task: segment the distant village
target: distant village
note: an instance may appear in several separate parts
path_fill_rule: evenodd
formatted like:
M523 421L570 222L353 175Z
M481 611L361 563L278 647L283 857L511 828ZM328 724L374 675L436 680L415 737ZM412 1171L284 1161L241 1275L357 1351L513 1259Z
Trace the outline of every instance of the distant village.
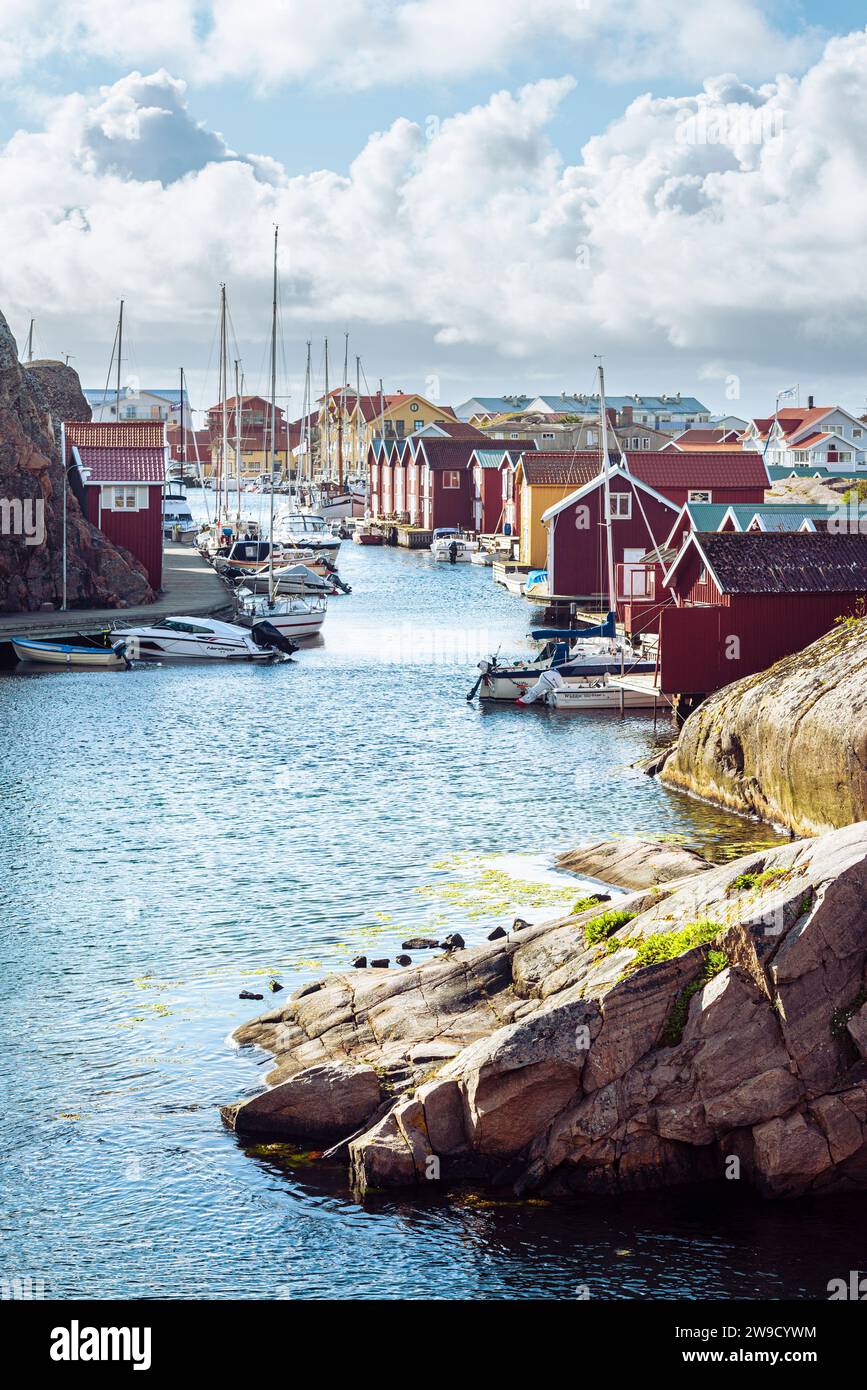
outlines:
M205 427L191 428L189 402L181 391L146 390L131 396L87 390L96 428L129 436L125 484L140 483L126 495L90 464L89 491L101 494L98 521L111 535L112 509L124 511L121 542L148 564L153 586L159 587L157 542L137 539L129 508L146 510L147 489L172 477L209 489L232 477L241 491L286 491L322 510L346 497L349 516L365 517L387 543L418 547L445 530L482 538L495 551L494 579L516 592L590 622L609 606L601 544L608 490L619 630L636 646L651 643L657 658L657 685L663 696L698 698L803 646L844 618L864 611L867 571L867 421L838 405L779 404L760 419L713 415L699 400L679 394L614 396L605 401L607 471L603 466L600 402L593 395L475 396L452 408L411 392L363 394L344 384L322 396L307 416L293 420L260 396L233 397L208 409ZM166 471L134 453L141 429L166 457Z

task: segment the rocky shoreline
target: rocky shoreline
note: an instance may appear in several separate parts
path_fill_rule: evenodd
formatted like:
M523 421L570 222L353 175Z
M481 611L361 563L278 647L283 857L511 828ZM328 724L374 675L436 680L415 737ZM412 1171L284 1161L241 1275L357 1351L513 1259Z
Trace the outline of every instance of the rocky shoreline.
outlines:
M686 721L672 750L654 767L665 784L737 812L759 817L801 835L817 834L867 818L867 619L845 621L806 649L753 676L724 687L702 703Z
M867 1188L867 822L818 837L754 853L723 866L711 866L669 844L620 840L583 848L571 861L627 893L552 922L520 929L479 946L456 948L400 970L357 969L327 976L236 1031L237 1043L265 1048L276 1060L265 1093L224 1108L224 1119L242 1137L283 1140L347 1163L356 1192L471 1181L513 1196L625 1192L738 1177L769 1198Z

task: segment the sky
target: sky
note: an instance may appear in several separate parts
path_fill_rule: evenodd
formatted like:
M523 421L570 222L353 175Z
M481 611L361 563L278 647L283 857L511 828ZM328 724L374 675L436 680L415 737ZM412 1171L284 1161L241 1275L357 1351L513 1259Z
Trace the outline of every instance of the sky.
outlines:
M321 391L327 335L332 385L340 379L346 332L352 381L358 354L369 389L416 390L448 405L478 394L588 392L600 354L611 394L696 394L714 413L769 414L777 392L798 385L801 398L865 409L867 293L867 34L863 7L841 0L796 5L737 0L713 7L654 0L333 0L318 9L299 0L0 0L0 307L22 346L33 317L36 356L68 356L87 386L105 386L119 301L125 299L123 380L133 386L175 386L182 365L197 408L216 400L218 286L226 283L234 341L247 391L266 391L273 227L280 225L280 398L292 415L300 412L306 342L311 339L315 390Z

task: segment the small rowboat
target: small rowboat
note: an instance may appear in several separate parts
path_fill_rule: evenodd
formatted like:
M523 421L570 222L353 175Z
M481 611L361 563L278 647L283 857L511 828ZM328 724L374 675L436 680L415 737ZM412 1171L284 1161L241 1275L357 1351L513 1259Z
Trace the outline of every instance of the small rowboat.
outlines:
M22 636L12 636L11 640L14 652L20 661L56 665L112 669L129 668L130 664L125 655L126 642L120 640L110 643L94 637L76 635L69 641L35 639Z

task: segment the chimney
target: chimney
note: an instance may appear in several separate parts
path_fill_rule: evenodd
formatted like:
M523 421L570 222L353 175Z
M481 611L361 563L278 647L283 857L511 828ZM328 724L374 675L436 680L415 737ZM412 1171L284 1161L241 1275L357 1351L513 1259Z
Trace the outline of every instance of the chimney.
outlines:
M621 412L621 420L624 425L631 425L633 422L633 406L624 406Z
M814 399L813 395L808 395L808 410L814 409Z

